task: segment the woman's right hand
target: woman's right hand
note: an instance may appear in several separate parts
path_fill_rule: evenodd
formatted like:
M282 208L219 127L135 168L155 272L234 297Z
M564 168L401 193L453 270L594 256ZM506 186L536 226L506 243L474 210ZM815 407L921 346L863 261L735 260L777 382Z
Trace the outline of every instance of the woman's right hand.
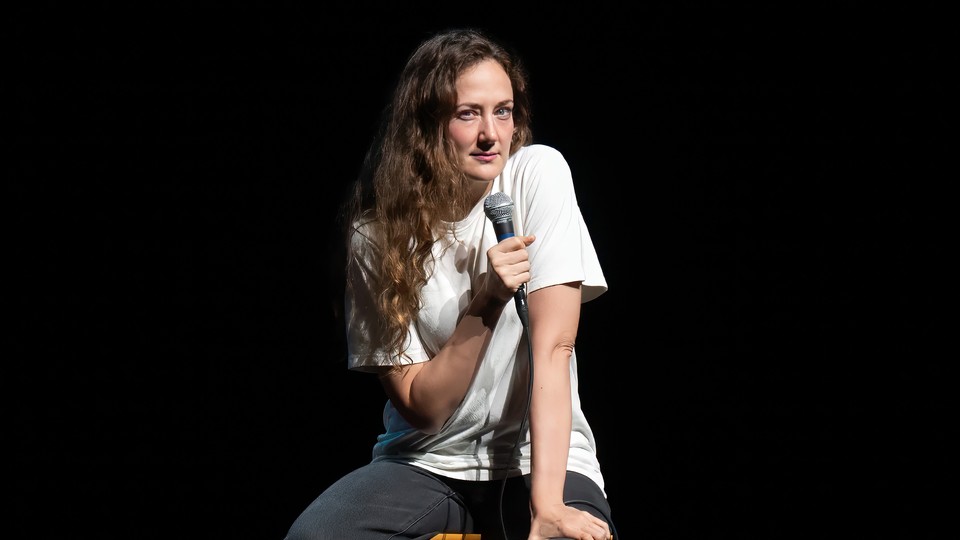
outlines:
M504 239L487 251L488 265L484 286L489 294L504 302L509 301L520 286L529 281L530 277L530 265L527 247L532 244L536 237L532 235L527 236L515 236Z

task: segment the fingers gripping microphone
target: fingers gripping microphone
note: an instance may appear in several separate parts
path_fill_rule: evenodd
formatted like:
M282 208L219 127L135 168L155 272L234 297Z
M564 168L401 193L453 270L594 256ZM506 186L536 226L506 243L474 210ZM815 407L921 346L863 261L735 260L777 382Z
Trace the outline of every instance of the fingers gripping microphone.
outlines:
M501 192L495 192L485 198L484 203L484 212L493 224L498 242L515 235L513 221L514 204L509 196ZM528 323L528 313L526 299L525 284L521 284L514 296L516 307L522 323L525 328Z

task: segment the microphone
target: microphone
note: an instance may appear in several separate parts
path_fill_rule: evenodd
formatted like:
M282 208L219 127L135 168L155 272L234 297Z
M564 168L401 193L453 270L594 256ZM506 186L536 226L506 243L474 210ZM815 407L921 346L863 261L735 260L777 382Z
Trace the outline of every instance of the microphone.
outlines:
M484 211L486 215L491 221L494 227L498 242L509 237L515 236L513 224L513 211L514 205L510 197L504 193L500 192L496 192L486 197L484 201Z
M513 214L514 204L509 196L501 192L495 192L485 198L484 203L484 212L493 224L498 242L515 235L513 223ZM514 294L515 304L522 323L526 329L528 323L528 313L525 284L521 284Z

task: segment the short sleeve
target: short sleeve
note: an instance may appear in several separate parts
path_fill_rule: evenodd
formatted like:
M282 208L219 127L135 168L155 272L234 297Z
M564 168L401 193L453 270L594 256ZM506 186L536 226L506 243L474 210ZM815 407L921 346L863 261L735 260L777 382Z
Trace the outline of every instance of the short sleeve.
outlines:
M349 369L361 371L372 371L377 368L391 366L394 356L375 346L383 342L372 287L377 270L373 264L375 248L369 236L369 226L361 226L356 228L351 238L350 252L346 272L346 288L344 302L347 337L347 360ZM422 362L428 359L411 324L411 330L408 334L407 355L415 362Z
M529 291L558 284L577 281L581 283L582 302L590 301L607 291L607 284L589 230L584 220L577 201L571 169L562 154L554 148L543 145L531 145L520 150L512 159L503 187L511 191L516 208L518 228L521 233L537 235L537 239L528 249L531 262L531 279L527 286Z

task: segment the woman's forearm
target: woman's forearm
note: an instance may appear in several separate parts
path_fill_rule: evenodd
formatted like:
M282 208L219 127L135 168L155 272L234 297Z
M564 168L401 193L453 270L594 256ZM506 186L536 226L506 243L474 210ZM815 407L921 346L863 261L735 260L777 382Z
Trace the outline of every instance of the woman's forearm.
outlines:
M502 301L482 295L473 299L451 336L436 356L425 362L406 366L399 372L384 376L382 380L388 395L403 417L414 427L427 433L437 433L463 400L504 305Z
M563 503L562 499L570 441L571 427L571 407L569 366L570 356L565 350L555 350L549 359L536 361L530 416L531 439L532 449L531 506L534 513L540 508Z

